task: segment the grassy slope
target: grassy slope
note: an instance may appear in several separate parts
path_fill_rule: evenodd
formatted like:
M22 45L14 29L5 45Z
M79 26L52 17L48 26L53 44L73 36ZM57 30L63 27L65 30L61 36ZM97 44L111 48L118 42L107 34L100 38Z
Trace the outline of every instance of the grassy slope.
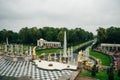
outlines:
M53 53L62 51L64 49L46 49L44 50L38 50L37 49L36 54L39 55L43 53ZM73 46L73 50L77 49L78 48L86 43L90 42L88 41L83 43L82 43L75 46ZM70 48L70 47L69 46L69 48Z
M43 53L50 53L61 52L59 51L63 49L45 49L43 50L38 50L37 49L36 54L39 55Z
M85 44L89 43L91 41L87 41L87 42L82 43L75 46L73 46L73 48L74 50L84 45Z
M108 80L107 72L105 71L101 71L97 73L95 77L91 76L91 73L89 72L84 72L80 73L80 76L86 76L96 78L102 80ZM117 75L117 73L114 73L114 80L120 80L120 79Z
M107 55L105 55L101 53L95 52L91 50L90 51L90 55L91 55L97 58L102 61L102 65L107 66L111 65L110 64L110 57Z

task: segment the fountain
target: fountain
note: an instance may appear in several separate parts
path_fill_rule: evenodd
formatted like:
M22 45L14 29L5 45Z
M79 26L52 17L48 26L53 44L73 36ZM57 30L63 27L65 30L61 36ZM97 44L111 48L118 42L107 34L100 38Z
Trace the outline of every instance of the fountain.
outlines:
M68 47L68 65L70 62L70 57L71 57L70 53L70 49Z
M5 43L5 52L7 52L7 45Z
M31 46L30 45L29 52L30 57L32 54Z
M51 54L48 54L48 61L52 61L52 59Z
M55 52L54 54L54 59L55 63L57 61L57 57Z
M10 46L11 50L10 50L12 54L13 52L13 45L12 44Z
M66 35L66 30L64 33L64 47L63 58L64 58L63 62L66 63L67 63L67 56L68 58L66 50L67 46Z
M60 57L59 62L62 63L62 54L60 50L60 54L59 59Z
M70 51L71 55L71 63L73 60L73 50L72 46Z
M49 59L51 58L50 52L49 55L45 54L44 53L44 57L46 55L48 59L47 61L45 60L41 60L41 62L37 61L39 60L34 60L34 61L38 67L49 70L53 70L58 69L56 70L68 69L73 70L71 69L76 70L77 68L76 64L75 66L76 61L74 57L73 59L73 48L72 47L67 50L67 45L66 34L66 30L64 33L64 41L63 52L60 51L59 53L54 53L52 54L51 52L53 59L54 60ZM39 56L43 56L43 54L42 54ZM75 64L70 64L70 63L74 63ZM72 61L74 62L71 62Z

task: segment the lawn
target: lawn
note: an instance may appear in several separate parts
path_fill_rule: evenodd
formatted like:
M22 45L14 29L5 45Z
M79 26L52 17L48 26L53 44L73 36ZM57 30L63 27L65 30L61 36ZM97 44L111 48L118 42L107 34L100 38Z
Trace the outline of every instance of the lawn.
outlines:
M60 48L58 49L49 49L37 50L36 53L37 55L41 55L43 53L47 53L45 54L49 53L53 53L63 51L62 47L60 50ZM88 42L86 42L79 44L75 46L73 46L73 50L80 47L81 46L82 46L87 43L90 42L89 40ZM68 48L70 48L69 46Z
M108 76L106 71L101 71L97 73L95 77L91 76L91 73L89 72L83 72L78 75L80 76L84 76L91 77L101 80L108 80ZM120 77L117 76L117 72L114 72L114 80L120 80Z
M38 50L37 49L36 54L39 55L43 53L47 53L45 54L50 53L60 52L62 49L58 48L60 49L46 49Z
M49 53L53 53L63 51L62 47L60 50L60 48L58 49L49 49L37 50L36 53L37 55L41 55L43 53L47 53L45 54ZM87 42L82 43L75 46L71 46L73 47L73 51L74 50L90 42L91 41L87 41ZM70 48L69 46L68 48Z
M83 43L82 43L75 46L73 46L73 50L80 48L81 46L85 46L84 45L89 43L90 42L92 41L88 41Z
M90 55L95 57L99 59L100 61L101 59L102 65L107 66L109 66L111 62L110 57L107 55L97 52L95 52L90 49Z

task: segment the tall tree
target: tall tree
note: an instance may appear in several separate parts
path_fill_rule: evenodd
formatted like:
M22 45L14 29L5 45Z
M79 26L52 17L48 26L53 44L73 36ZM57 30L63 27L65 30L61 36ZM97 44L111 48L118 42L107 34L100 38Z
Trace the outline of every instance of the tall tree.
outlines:
M57 38L63 45L64 37L64 32L62 31L61 30L58 34Z
M95 63L92 68L91 74L92 76L96 76L97 68Z
M59 41L63 43L63 39L64 33L62 32L66 31L67 33L67 42L68 46L75 45L89 40L93 39L93 34L80 28L73 29L69 29L62 27L64 28L55 28L46 26L46 27L41 28L37 29L36 27L29 28L27 27L20 29L19 33L14 32L9 30L10 31L5 30L5 29L1 31L0 32L0 43L5 43L7 36L8 38L10 43L15 43L30 44L36 44L36 41L41 38L44 38L45 40L52 41Z
M107 42L110 43L120 43L120 28L115 27L111 27L106 30L107 32Z
M106 42L106 38L107 38L106 34L106 30L104 28L100 27L99 28L98 30L97 28L97 38L99 43L103 43Z
M108 79L109 80L114 80L114 70L112 62L110 65L110 68L107 69Z
M19 32L20 39L21 41L20 42L24 44L29 44L31 39L30 38L29 31L28 27L24 27L26 28L22 28Z

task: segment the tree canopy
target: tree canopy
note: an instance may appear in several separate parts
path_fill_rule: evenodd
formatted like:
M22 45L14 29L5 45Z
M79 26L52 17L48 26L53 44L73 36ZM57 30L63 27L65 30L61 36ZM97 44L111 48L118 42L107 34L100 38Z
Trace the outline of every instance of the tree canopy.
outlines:
M36 41L41 38L43 38L48 41L59 41L63 43L64 33L65 30L67 33L67 40L68 46L75 45L79 43L80 43L93 39L93 34L90 32L84 30L80 28L71 29L63 28L56 28L45 26L47 27L39 28L39 29L36 27L29 28L27 27L20 29L21 30L17 33L10 30L8 30L4 29L0 31L0 43L6 43L6 38L8 38L10 44L11 43L18 43L25 44L36 45Z
M120 28L118 27L113 27L112 25L112 27L105 29L101 27L100 26L98 30L97 28L97 35L98 43L116 43L120 44Z

